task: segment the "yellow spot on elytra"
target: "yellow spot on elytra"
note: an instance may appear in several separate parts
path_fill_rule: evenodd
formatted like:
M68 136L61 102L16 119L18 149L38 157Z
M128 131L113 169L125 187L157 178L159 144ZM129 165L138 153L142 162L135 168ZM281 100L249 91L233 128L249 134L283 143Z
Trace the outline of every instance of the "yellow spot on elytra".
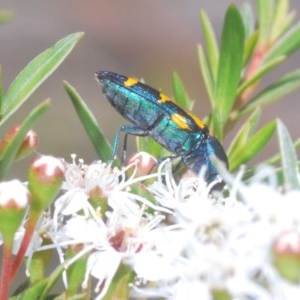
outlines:
M158 103L162 103L171 101L172 102L173 102L168 96L163 93L160 93L159 96Z
M185 117L178 114L173 114L171 117L172 121L180 127L178 128L185 129L191 129ZM188 110L182 108L191 119L196 123L198 127L202 129L206 127L205 123L196 115L192 112ZM176 104L173 100L166 95L162 93L159 94L160 97L158 101L158 103L162 103L171 102Z
M172 114L171 116L171 120L177 125L178 125L179 128L184 129L190 129L190 127L188 123L187 124L187 119L183 116L179 114Z
M194 121L198 126L202 129L206 127L205 123L197 116L192 112L191 111L187 111L187 113Z
M132 77L128 77L124 82L124 86L127 87L133 86L134 85L138 83L138 80L136 78Z

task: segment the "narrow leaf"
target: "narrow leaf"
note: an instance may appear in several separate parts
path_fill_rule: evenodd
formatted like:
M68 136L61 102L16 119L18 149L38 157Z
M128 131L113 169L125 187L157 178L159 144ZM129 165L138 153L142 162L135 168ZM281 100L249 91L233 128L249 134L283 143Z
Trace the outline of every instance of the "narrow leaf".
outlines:
M300 185L298 177L298 168L296 152L290 135L284 124L279 120L277 120L277 127L279 144L281 155L281 159L283 172L285 189L288 190L296 189L300 189Z
M245 36L248 37L253 35L255 28L256 19L255 18L252 6L248 3L247 2L242 5L241 14L243 20L245 31Z
M207 92L211 103L211 105L213 108L215 104L214 93L214 85L210 70L209 69L209 68L206 56L201 45L198 45L198 54L201 72L202 74L206 89Z
M62 273L67 269L68 261L69 260L65 260L63 264L59 264L51 274L51 275L46 278L46 285L42 293L40 293L38 298L30 298L33 299L38 299L40 300L47 299L47 295L48 296L50 291L53 287L61 278Z
M83 280L84 280L84 276L86 268L86 264L88 255L86 254L78 259L72 264L71 264L67 270L68 290L67 288L66 295L69 300L72 296L75 296L78 290L79 290ZM70 259L74 257L79 252L74 249L70 247L67 251L66 256L67 259Z
M270 164L268 165L274 164L278 164L280 162L281 158L280 154L278 153L269 158L265 161L263 162L266 164ZM293 144L294 148L296 149L300 148L300 138L296 140Z
M275 41L284 31L282 30L285 30L285 26L283 26L285 20L288 15L289 1L290 0L278 0L280 1L276 1L274 16L272 22L273 23L271 32L270 36L270 40L273 41Z
M249 61L253 54L253 52L256 46L258 41L259 35L258 31L256 31L246 39L244 47L243 63L244 67Z
M83 33L74 33L60 40L54 45L39 55L28 64L19 74L13 82L6 93L3 98L3 104L0 119L0 125L14 113L29 97L41 84L44 80L52 74L54 70L58 67L71 51L83 35Z
M286 59L286 57L284 56L279 56L273 60L261 66L261 68L257 70L257 71L251 78L244 82L240 85L237 91L237 95L239 95L246 89L254 83L259 80L270 71Z
M50 101L49 100L42 103L33 110L27 117L20 126L19 130L16 133L9 143L5 148L0 159L0 180L4 178L5 175L9 169L23 141L24 137L31 128L38 118L48 109L50 105Z
M103 300L122 299L129 299L130 288L129 286L132 281L134 277L134 275L132 269L128 266L124 264L120 264L120 265L110 285L106 294L103 298Z
M296 89L300 86L300 69L294 71L283 76L280 80L276 82L272 85L264 90L259 94L253 98L250 102L239 111L236 118L239 118L244 115L255 109L256 107L260 106L262 107L272 103L278 100L284 96L290 93Z
M20 295L17 296L12 298L12 300L16 300L20 299L24 300L41 299L45 299L40 297L46 287L48 282L48 278L44 278L44 279L36 283L30 287Z
M48 249L44 251L38 251L33 254L29 268L29 272L30 282L32 284L44 279L45 277L45 272L53 253L51 250Z
M81 122L97 153L101 160L105 161L109 160L112 152L112 149L110 144L103 133L98 124L95 118L92 113L87 106L75 89L75 88L71 86L68 82L64 82L64 87L70 98L72 102L78 116Z
M222 139L223 132L222 131L227 120L234 103L238 85L241 77L241 73L243 65L244 30L243 22L238 10L234 5L230 5L230 6L226 13L221 40L220 57L218 68L217 84L215 92L216 98L216 104L213 111L213 127L214 133L218 138Z
M265 147L274 133L276 128L276 122L272 121L259 130L258 132L249 139L247 144L240 148L239 151L234 152L234 155L230 156L229 158L229 162L230 170L233 171L237 169L241 165L246 163L256 156L257 156L260 151Z
M266 58L266 60L271 60L279 56L284 55L288 56L300 48L300 22L295 25L289 30L280 38L272 49L268 54Z
M215 34L210 21L205 11L201 10L200 15L205 41L206 42L207 54L209 65L212 77L213 82L215 82L217 77L218 64L219 58L219 53L218 46Z
M236 152L246 145L250 137L256 128L261 116L261 109L257 108L249 117L243 124L230 145L227 151L227 155L230 156L234 156Z
M170 155L165 148L158 143L152 138L147 136L143 137L138 137L137 135L136 139L137 151L139 152L144 151L150 154L159 159L160 158L167 156L165 155Z
M270 34L273 20L274 10L274 1L272 0L257 0L256 3L257 3L258 17L259 30L260 34L260 43L266 44L269 39Z
M191 110L193 105L193 103L190 99L184 86L182 81L177 73L174 73L173 76L173 89L174 97L177 103L181 106L187 109Z

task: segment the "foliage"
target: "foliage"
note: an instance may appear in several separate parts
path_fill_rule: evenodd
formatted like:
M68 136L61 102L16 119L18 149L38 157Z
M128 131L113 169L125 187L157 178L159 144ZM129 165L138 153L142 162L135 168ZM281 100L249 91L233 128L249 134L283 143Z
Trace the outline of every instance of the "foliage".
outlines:
M201 71L211 106L211 114L204 119L210 130L221 142L233 129L237 129L237 134L232 139L227 151L230 172L236 171L254 159L266 146L277 130L280 151L262 163L277 166L276 174L279 188L287 192L300 190L298 161L296 151L300 141L293 142L284 124L278 119L258 127L263 110L276 101L280 100L300 86L300 69L292 70L265 88L258 88L266 75L287 60L300 46L300 22L294 24L295 13L289 11L289 0L256 0L257 20L251 6L246 4L240 11L234 4L229 6L225 15L220 42L218 42L214 30L207 14L202 9L200 16L205 45L198 45L198 53ZM51 237L47 236L42 242L43 251L33 253L27 261L30 271L30 276L15 292L11 299L64 299L88 299L92 292L92 281L82 275L90 269L90 275L94 274L90 262L94 248L87 250L78 256L84 242L69 246L63 261L50 275L45 276L48 263L52 253ZM11 84L7 91L3 91L0 81L0 126L12 118L14 113L23 105L43 82L58 68L82 37L84 33L74 33L65 37L33 59L19 74ZM10 284L19 268L39 220L46 215L46 211L40 210L32 202L26 212L23 206L18 217L26 219L24 239L16 258L12 258L13 238L16 232L9 233L6 218L8 205L2 203L0 191L0 227L3 237L3 257L0 287L0 300L5 299L4 286L8 289ZM101 166L106 177L102 179L109 191L115 181L120 180L116 188L128 196L130 190L137 193L130 197L140 204L131 206L132 211L143 206L143 214L151 215L157 223L163 222L154 218L154 210L168 214L173 208L162 208L152 195L154 174L140 177L143 179L135 179L136 169L130 175L131 165L118 172L109 165ZM26 135L51 104L48 100L38 105L20 124L13 134L9 134L0 141L0 180L4 183L5 176L23 148ZM64 82L64 87L72 102L83 126L100 159L105 162L109 161L112 148L92 113L78 93L69 83ZM126 299L130 291L129 286L139 269L130 269L123 261L123 255L111 278L111 285L107 287L105 299ZM60 177L55 177L50 187L44 185L45 174L38 180L37 173L41 171L33 165L29 169L28 189L32 199L38 194L36 202L45 196L45 208L55 198L61 184ZM107 194L99 188L94 190L87 196L91 204L75 217L89 215L91 219L100 217L102 223L110 205ZM186 109L192 109L193 104L178 73L173 74L173 88L175 101ZM161 158L168 155L165 149L147 137L137 138L137 151L145 151ZM51 294L51 289L62 276L67 290L58 296ZM244 181L239 183L243 187L244 183L253 181L258 164L244 172ZM214 299L229 299L229 290L216 290L212 291ZM227 180L229 191L234 188L232 177L220 165L220 172ZM158 166L158 174L164 174L158 179L165 178L159 182L164 187L164 181L174 182ZM121 237L115 233L109 240L118 250ZM10 14L2 12L0 16L0 22L5 22L10 18ZM80 169L86 183L88 175L87 167ZM280 261L281 256L273 248L278 265L282 268ZM103 292L107 277L99 288ZM56 246L61 257L63 248ZM140 245L136 246L135 253L140 251ZM64 218L64 212L60 211L60 217ZM95 206L96 202L101 208L97 210ZM81 289L82 282L87 284ZM39 191L33 194L33 188ZM280 274L286 273L280 268ZM277 167L280 160L282 167ZM296 267L296 278L299 271ZM117 159L116 164L121 165Z

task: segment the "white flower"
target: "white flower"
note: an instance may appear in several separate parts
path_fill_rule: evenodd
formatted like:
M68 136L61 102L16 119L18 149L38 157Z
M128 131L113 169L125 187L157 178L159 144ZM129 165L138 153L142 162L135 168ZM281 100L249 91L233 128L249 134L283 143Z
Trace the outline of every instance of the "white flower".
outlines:
M53 246L57 249L62 264L65 263L64 250L66 246L83 245L83 249L70 261L66 262L66 267L71 264L86 253L91 253L88 257L83 287L87 286L90 275L98 279L98 283L95 289L99 300L107 291L113 278L121 263L126 263L134 269L145 262L156 248L156 236L160 230L158 226L165 217L160 212L168 212L168 210L140 196L130 192L131 185L149 178L149 175L135 178L136 171L127 179L125 173L127 168L136 168L136 162L121 170L116 169L112 170L109 165L97 162L85 167L81 162L78 166L74 163L67 168L66 183L63 187L68 191L55 201L53 232L48 233L53 240ZM99 213L99 207L93 206L90 202L91 191L101 191L102 197L106 199L109 209L103 213ZM152 213L145 211L151 207Z
M71 215L82 210L86 216L94 214L94 208L92 208L89 202L90 197L96 196L101 197L107 197L109 206L114 209L116 207L121 208L121 206L126 207L127 211L138 207L137 202L142 202L146 205L158 209L158 207L154 205L149 201L137 195L132 194L128 191L133 183L147 179L149 177L153 177L153 174L135 179L134 177L136 173L136 161L121 170L114 168L112 169L110 165L99 161L95 162L90 165L84 165L81 160L77 166L74 155L72 164L67 165L66 176L66 181L63 185L63 190L67 191L55 201L54 221L58 223L58 215ZM126 179L126 171L130 168L135 168L132 176ZM160 208L164 211L168 211L167 210ZM123 198L123 202L119 200Z
M87 215L91 212L91 208L88 202L90 195L96 190L104 196L108 195L108 192L114 190L119 183L120 171L116 169L112 169L111 166L99 161L91 164L92 165L85 165L81 159L77 165L75 160L76 156L73 156L73 162L67 165L65 175L66 180L62 189L67 191L55 201L55 217L59 214L70 215L81 210Z
M136 274L132 288L132 296L150 298L160 297L171 300L194 299L195 295L200 299L213 299L215 291L223 291L234 299L249 299L272 300L290 299L291 295L300 295L300 287L282 279L274 264L271 253L274 241L286 231L300 233L300 191L282 192L276 189L277 185L273 168L262 169L253 177L253 181L246 185L241 181L242 173L235 177L226 174L231 187L226 197L222 193L212 195L210 186L206 184L202 177L185 177L176 182L172 175L170 166L166 160L158 167L158 173L144 176L137 176L136 162L119 170L103 163L96 162L88 166L81 163L68 165L64 188L65 193L56 200L53 221L48 222L48 226L44 226L45 232L53 241L53 245L39 247L38 250L54 248L58 251L61 263L67 267L86 254L88 258L82 287L87 287L91 276L97 279L96 290L98 300L104 297L121 265L124 264ZM80 245L78 252L70 261L66 261L65 253L67 246ZM147 189L153 198L147 199L133 192L137 184ZM100 194L107 206L103 211L101 204L90 200ZM154 177L158 179L147 187L143 181ZM132 167L129 177L126 171Z
M86 287L90 274L99 280L96 287L96 291L101 293L98 296L99 300L105 294L121 262L126 262L134 266L136 257L141 253L147 251L153 247L153 235L151 232L162 219L162 216L158 216L151 219L147 218L147 215L140 211L140 214L135 216L131 215L129 219L122 215L116 210L109 213L107 221L105 223L99 218L95 219L89 219L84 216L75 216L71 218L63 228L60 236L57 241L63 245L68 241L78 244L84 244L86 248L82 253L86 253L86 249L93 252L88 259L86 272L83 287Z
M149 280L155 280L153 287L143 286L135 286L134 294L150 297L163 297L167 299L193 299L194 294L201 295L201 299L212 299L212 293L218 289L225 291L235 299L290 299L285 295L300 294L300 288L288 283L280 277L272 261L271 249L274 239L290 228L299 232L300 191L292 191L284 194L276 189L277 184L274 178L274 169L264 169L254 176L254 181L245 186L240 179L230 179L234 187L232 192L226 199L221 195L213 198L200 178L182 178L177 185L169 172L162 173L163 180L156 182L150 186L150 190L155 196L158 202L172 210L173 214L171 220L174 230L165 231L165 240L170 242L171 247L166 246L163 242L159 243L160 263L155 265L162 265L166 271L160 270L160 276L154 272L150 262L145 268L140 274L148 274Z

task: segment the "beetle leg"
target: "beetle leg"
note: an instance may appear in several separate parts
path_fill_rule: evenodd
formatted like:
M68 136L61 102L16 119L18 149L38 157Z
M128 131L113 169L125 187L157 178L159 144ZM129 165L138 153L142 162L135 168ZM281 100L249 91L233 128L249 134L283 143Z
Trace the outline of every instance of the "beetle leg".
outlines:
M126 133L124 137L123 150L122 155L122 159L121 161L123 165L126 159L127 153L127 142L128 134Z
M128 134L131 134L137 136L145 136L149 135L149 131L147 130L142 129L139 127L131 125L123 125L118 130L113 143L113 147L110 161L111 160L115 157L117 149L119 142L121 132L125 132L125 136L124 140L123 149L122 160L125 160L127 148L127 138Z
M120 134L120 132L123 131L125 132L124 142L123 144L122 163L124 163L126 159L127 151L127 139L129 134L131 134L137 136L147 136L151 135L151 130L157 126L161 121L161 120L163 117L163 115L160 115L151 126L150 125L147 129L143 129L137 126L131 125L125 125L121 126L117 134L121 135ZM164 159L175 157L179 157L177 156L169 156L171 157L167 157ZM114 154L114 156L116 152L116 148ZM150 171L151 171L153 167L152 167ZM115 147L115 142L114 145ZM116 146L117 148L117 143Z

